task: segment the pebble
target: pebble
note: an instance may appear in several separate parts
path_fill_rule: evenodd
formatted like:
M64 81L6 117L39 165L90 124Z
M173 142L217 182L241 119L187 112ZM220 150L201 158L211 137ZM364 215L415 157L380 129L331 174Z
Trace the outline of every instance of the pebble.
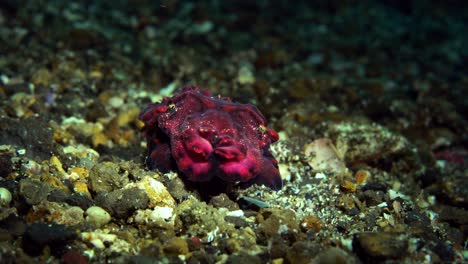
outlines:
M132 188L128 189L122 189L111 192L107 194L102 194L95 198L95 202L103 208L113 216L118 218L125 219L129 217L135 210L140 209L146 209L149 202L149 199L147 195L144 191L137 188Z
M96 193L108 193L114 190L122 188L129 182L127 175L128 175L128 172L121 173L118 165L112 162L101 162L103 163L96 164L91 170L89 174L89 179L91 190Z
M305 232L311 230L315 233L319 232L321 229L323 224L320 218L313 216L307 216L301 221L300 225L301 229Z
M250 68L251 67L246 66L242 66L239 70L237 78L237 81L242 85L249 85L255 83L255 78L254 74Z
M304 154L309 158L309 164L314 170L319 171L333 172L334 173L340 175L347 173L348 169L342 159L341 155L333 144L331 140L326 138L323 138L315 140L311 143L305 146Z
M92 224L97 227L99 227L106 224L110 222L111 218L110 214L105 210L102 208L98 206L92 206L86 210L86 221Z
M66 154L72 155L74 157L81 159L88 159L92 161L96 161L98 160L100 156L98 152L91 148L85 146L81 144L76 144L78 145L70 145L63 148L63 153Z
M359 170L355 173L355 177L357 184L361 185L366 183L371 174L370 173L369 171L365 170Z
M46 200L38 204L33 206L28 215L28 221L42 220L46 223L54 223L67 226L74 226L80 224L84 222L84 216L83 218L84 210L77 206L69 206L68 204L60 202L59 203Z
M261 209L259 214L257 216L259 224L259 232L263 234L266 238L270 238L274 236L279 233L284 233L289 231L287 230L299 230L299 225L296 221L296 216L294 212L288 209L266 208L268 209Z
M129 184L128 187L135 187L144 191L147 195L150 201L148 208L155 208L156 206L165 207L175 208L176 202L167 189L162 183L156 180L150 176L145 176L142 180L138 182L133 184Z
M55 169L55 173L56 171L60 176L61 177L65 177L63 176L67 175L67 174L63 168L63 166L61 162L56 156L52 156L49 161L49 163L51 166L51 167Z
M234 216L226 216L224 221L234 224L235 228L240 228L248 226L250 224L244 219L246 218Z
M68 179L74 181L79 179L84 180L88 178L89 174L89 170L86 169L81 167L75 167L68 169L67 175L68 173Z
M157 207L153 209L138 210L134 213L132 217L128 219L128 223L135 223L141 225L156 226L160 229L172 230L175 223L175 216L173 213L173 209L168 207Z
M73 183L73 189L76 193L84 195L89 198L91 198L91 195L88 189L88 187L86 183L85 182L77 181Z
M109 234L101 232L82 232L81 234L81 238L83 241L91 243L93 246L99 249L103 249L106 247L104 243L106 242L108 243L112 243L116 241L117 237L115 234Z
M50 188L46 185L41 182L33 180L27 179L22 179L20 182L19 191L20 195L22 195L28 205L34 205L38 204L46 198L49 193Z
M114 108L118 108L122 107L123 103L124 105L124 100L122 98L118 97L111 97L108 103L109 103L110 106Z
M382 126L374 123L360 123L342 122L342 123L331 125L328 130L328 135L335 143L336 149L340 150L340 156L344 157L344 161L347 163L352 163L358 161L369 161L384 157L387 155L400 152L408 145L407 141L404 137L394 133Z
M363 259L375 260L376 258L391 259L395 259L399 258L404 257L407 250L408 245L408 241L406 235L400 233L388 232L365 232L356 234L353 240L353 250Z
M77 206L73 206L69 207L67 204L63 204L52 202L46 201L34 207L38 209L38 214L42 210L47 212L45 217L48 221L67 226L74 226L84 222L84 216L83 218L84 210Z
M173 217L173 213L174 209L170 207L162 207L156 206L153 210L151 215L153 219L157 218L161 218L165 220L169 220Z
M12 200L12 195L10 191L8 189L1 187L0 190L0 206L8 206Z
M340 184L340 188L343 192L352 193L356 192L357 186L356 184L350 181L346 180L345 180Z
M186 240L182 238L178 237L175 237L166 242L166 243L163 250L166 254L171 255L184 255L188 253L189 251L188 245Z
M230 199L225 193L222 193L218 195L211 198L209 202L209 204L214 206L216 208L226 208L230 211L240 210L239 209L239 205Z

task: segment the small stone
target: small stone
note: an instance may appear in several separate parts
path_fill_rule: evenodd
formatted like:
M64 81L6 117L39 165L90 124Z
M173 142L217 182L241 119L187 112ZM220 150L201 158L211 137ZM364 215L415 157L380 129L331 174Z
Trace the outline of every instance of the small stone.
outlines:
M49 187L43 183L38 181L27 179L22 179L20 182L19 191L20 195L22 195L26 202L30 205L34 205L38 204L45 199L48 195L50 191Z
M226 216L225 219L228 222L234 224L235 228L240 228L245 227L249 225L245 218L241 217L231 216Z
M179 237L175 237L171 239L164 245L164 252L169 255L184 255L188 253L189 251L188 245L185 239Z
M46 173L44 174L43 174L40 180L42 181L40 182L51 188L56 189L60 189L66 191L64 192L69 192L69 189L67 185L65 185L65 181L63 181L59 178L61 177L56 177L55 174L51 173Z
M151 215L153 219L157 218L161 218L167 221L168 220L170 220L173 216L174 215L173 213L174 209L170 207L162 207L156 206L153 210Z
M352 193L356 192L357 187L356 184L350 181L346 180L345 180L341 183L340 187L343 192Z
M355 203L353 197L348 194L344 194L346 195L340 195L336 201L336 206L346 212L350 212L348 211L354 208L355 208Z
M63 120L62 123L61 127L66 129L68 131L75 135L80 135L86 137L91 137L93 134L104 131L104 125L98 122L95 123L91 122L87 122L86 120L72 116Z
M63 148L63 154L67 154L79 159L83 159L92 161L96 162L99 158L100 156L98 152L91 148L85 146L81 144L76 144L78 145L70 145L66 147ZM90 167L85 167L88 168Z
M42 165L38 163L33 160L28 160L28 161L21 164L21 171L25 172L28 176L40 176L43 174L43 170L44 170Z
M56 189L51 190L51 191L47 197L47 200L51 202L65 202L69 195L68 193L63 190L57 189Z
M128 182L128 172L120 173L120 167L116 164L112 162L104 162L96 165L92 168L89 175L89 179L91 190L96 193L108 193L114 190L119 189L125 186Z
M176 202L167 189L162 183L149 176L145 176L142 180L134 184L127 185L130 187L135 187L144 191L147 195L150 200L149 208L153 208L157 206L164 207L168 207L175 208Z
M56 172L62 177L63 177L67 174L66 173L63 168L63 166L61 162L56 156L52 156L49 161L49 163L54 170L55 168L55 172Z
M322 222L321 222L320 218L313 216L307 216L301 221L300 225L301 229L305 232L311 230L317 233L321 230L322 226Z
M86 221L92 224L97 227L100 227L110 222L111 218L110 214L102 208L97 206L92 206L86 210Z
M12 195L10 191L8 189L1 187L0 190L0 206L8 206L12 200Z
M57 224L61 224L69 226L74 226L84 222L84 217L83 219L84 210L77 206L73 206L69 208L68 208L63 211L62 212L63 216L62 217L63 221L56 221Z
M330 126L327 132L328 136L332 139L335 144L336 148L346 163L353 163L358 161L362 162L375 160L386 156L390 154L397 153L405 149L408 144L407 140L402 136L392 132L386 128L375 123L357 123L341 122L343 123L334 124Z
M226 208L230 211L240 210L239 209L239 205L230 199L225 193L221 193L220 195L215 196L211 198L209 204L214 206L216 208Z
M285 209L267 208L269 209L261 209L259 215L257 216L259 224L259 229L258 233L262 234L266 238L268 239L279 233L283 233L287 232L291 230L299 230L298 222L297 224L296 219L296 215L293 211Z
M90 198L84 195L78 193L74 193L70 195L69 194L65 200L66 203L73 206L78 206L84 210L85 210L91 206L93 202L92 201Z
M82 232L81 234L81 238L82 240L91 244L95 247L99 249L103 249L106 247L104 243L113 243L117 240L117 236L114 234L108 234L101 231L97 232Z
M255 83L255 78L254 74L251 69L252 68L245 65L243 66L241 66L238 73L237 80L241 85L247 85Z
M146 208L149 202L149 199L147 195L144 191L137 188L132 188L128 189L117 190L107 194L102 194L95 198L95 202L103 208L113 216L124 219L128 218L134 211L138 209L142 209Z
M407 252L408 242L406 235L398 233L388 232L380 232L376 233L366 232L356 234L353 240L353 249L362 259L367 260L375 260L375 258L391 259L395 259L399 258L404 257L406 250Z
M133 107L135 108L126 109L118 114L116 121L116 123L118 127L122 127L128 125L128 124L137 120L138 120L138 115L140 111L141 110L137 107Z
M91 198L91 195L88 189L88 187L86 183L85 182L77 181L73 183L73 189L76 193L84 195L88 197L89 198Z
M173 197L179 201L183 201L186 194L187 194L187 190L185 189L185 185L181 178L176 175L178 174L173 173L169 174L172 176L169 181L168 181L164 184L166 185L168 190L172 197Z
M154 209L138 210L133 214L132 218L128 219L129 224L130 223L134 222L141 225L152 226L156 226L160 229L174 230L173 228L175 221L174 209L169 207L155 207Z
M84 222L83 212L84 213L83 209L77 206L70 206L65 203L61 203L46 201L44 201L39 204L34 206L30 212L31 213L27 216L31 219L43 219L46 223L51 223L51 222L67 226L74 226Z
M35 104L37 99L34 95L27 93L18 92L11 96L10 103L7 105L6 110L10 116L13 116L17 118L25 118L32 117L34 113L31 111L31 107Z
M107 146L109 141L109 139L105 134L101 132L98 132L92 135L92 143L94 147L96 147L100 145Z
M124 100L122 98L114 96L110 98L108 103L111 107L116 108L120 108L124 104Z
M331 172L340 175L347 173L348 169L343 161L343 157L339 152L330 139L324 138L314 140L312 143L305 145L304 153L309 159L309 164L314 170L319 171Z
M365 184L370 176L370 172L367 170L358 170L355 174L356 183L360 185Z
M229 229L230 225L227 224L224 219L224 215L217 209L203 202L199 202L193 199L188 199L179 204L175 210L177 217L175 229L181 228L186 230L186 234L190 237L197 237L204 243L209 243L216 239L223 230Z
M89 170L86 169L81 167L72 167L74 168L70 168L67 173L70 180L77 180L79 179L84 180L88 178L89 174Z
M385 193L381 191L380 191L367 190L362 193L360 198L365 201L367 205L371 206L375 206L380 204L385 201Z

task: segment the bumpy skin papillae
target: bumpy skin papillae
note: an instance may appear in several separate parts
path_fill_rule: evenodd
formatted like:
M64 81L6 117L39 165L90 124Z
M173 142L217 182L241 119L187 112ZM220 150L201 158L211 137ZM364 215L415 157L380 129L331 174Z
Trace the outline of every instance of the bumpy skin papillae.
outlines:
M214 97L206 91L201 91L196 87L190 86L185 88L179 93L170 98L164 98L162 102L149 105L140 115L140 119L146 124L144 130L148 143L148 151L147 164L150 169L158 169L162 171L179 170L191 181L208 181L217 176L228 182L241 182L245 185L256 184L263 184L273 189L278 190L283 186L278 169L277 162L269 151L269 145L278 140L278 135L274 130L266 128L266 120L254 105L234 103L228 98Z

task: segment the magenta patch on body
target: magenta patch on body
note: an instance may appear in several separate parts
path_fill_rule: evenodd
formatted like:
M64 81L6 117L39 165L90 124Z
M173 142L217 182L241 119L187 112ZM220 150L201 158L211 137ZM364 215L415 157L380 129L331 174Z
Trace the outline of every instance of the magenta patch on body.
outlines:
M209 181L214 177L218 177L227 182L240 182L249 184L262 184L276 190L282 189L282 182L278 169L277 162L268 149L270 145L280 139L275 131L267 128L266 120L256 107L250 104L233 103L229 98L215 97L208 92L199 90L196 86L188 86L172 97L166 97L161 102L150 104L145 110L140 113L140 118L145 124L144 132L147 139L148 149L147 166L151 169L158 169L164 172L175 170L182 172L188 180L198 182Z

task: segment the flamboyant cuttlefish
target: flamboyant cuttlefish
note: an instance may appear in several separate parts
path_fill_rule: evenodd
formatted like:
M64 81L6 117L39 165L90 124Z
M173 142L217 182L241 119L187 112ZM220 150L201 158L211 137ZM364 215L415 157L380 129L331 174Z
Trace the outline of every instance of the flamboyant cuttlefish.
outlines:
M268 149L271 144L280 138L274 130L267 128L266 120L256 107L250 104L233 103L229 98L211 96L209 92L200 90L194 86L188 86L172 97L166 97L161 102L150 104L145 110L140 113L140 118L145 124L144 131L147 141L148 148L147 165L150 169L158 169L164 172L171 170L181 171L189 181L209 181L214 177L218 177L227 182L240 182L245 185L256 184L262 184L276 190L281 189L282 182L278 169L277 162Z

